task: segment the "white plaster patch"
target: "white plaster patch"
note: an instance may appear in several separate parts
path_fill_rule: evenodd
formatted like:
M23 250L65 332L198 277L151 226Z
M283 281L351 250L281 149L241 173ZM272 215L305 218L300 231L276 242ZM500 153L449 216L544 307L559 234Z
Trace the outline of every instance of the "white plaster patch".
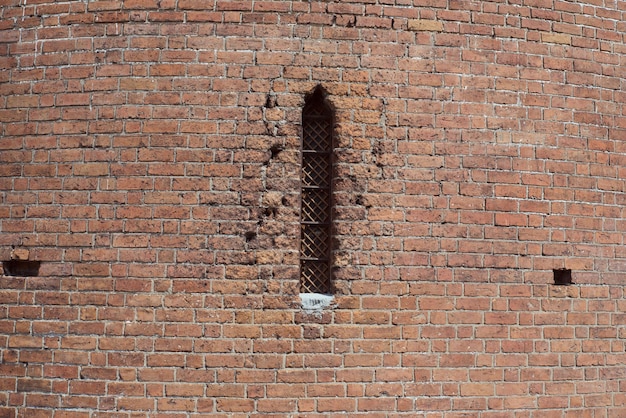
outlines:
M301 307L305 312L310 313L317 313L328 307L332 304L334 297L331 295L320 294L314 293L300 293L301 303Z

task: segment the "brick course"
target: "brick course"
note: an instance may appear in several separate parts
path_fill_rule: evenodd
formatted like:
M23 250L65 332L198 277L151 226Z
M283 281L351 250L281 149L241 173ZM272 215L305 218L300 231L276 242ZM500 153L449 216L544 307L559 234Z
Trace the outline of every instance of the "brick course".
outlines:
M37 276L0 275L0 417L70 418L329 417L525 418L552 417L622 418L626 416L625 212L626 192L624 61L626 21L622 4L609 2L405 0L336 1L166 0L33 2L5 1L0 10L0 259L41 261ZM302 310L299 297L300 129L305 96L321 85L335 114L334 301L318 313ZM554 286L553 269L572 269L573 286Z

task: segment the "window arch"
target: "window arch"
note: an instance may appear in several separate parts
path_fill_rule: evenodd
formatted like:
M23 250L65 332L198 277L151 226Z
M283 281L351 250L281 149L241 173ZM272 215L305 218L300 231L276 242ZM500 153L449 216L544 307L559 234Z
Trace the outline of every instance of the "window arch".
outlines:
M312 94L305 99L305 103L302 113L302 121L303 127L302 138L301 189L301 227L300 250L300 281L302 293L330 293L332 285L331 276L332 234L332 218L333 142L333 112L325 101L322 89L318 86Z

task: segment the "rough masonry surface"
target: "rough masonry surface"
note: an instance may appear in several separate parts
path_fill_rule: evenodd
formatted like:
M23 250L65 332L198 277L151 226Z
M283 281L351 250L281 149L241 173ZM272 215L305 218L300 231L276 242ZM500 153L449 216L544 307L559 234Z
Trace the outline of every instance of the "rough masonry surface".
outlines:
M625 184L626 172L626 3L612 0L410 0L300 1L150 0L102 1L0 0L0 260L0 418L212 418L225 417L626 418ZM333 296L313 308L301 302L299 279L301 120L305 98L319 87L334 112ZM554 285L555 273L571 269L572 285Z

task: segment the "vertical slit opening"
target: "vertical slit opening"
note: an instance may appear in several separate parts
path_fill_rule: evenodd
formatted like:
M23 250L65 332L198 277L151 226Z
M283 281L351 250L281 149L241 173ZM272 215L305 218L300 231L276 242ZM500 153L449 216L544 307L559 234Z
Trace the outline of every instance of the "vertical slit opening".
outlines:
M313 93L305 99L305 105L302 111L301 209L300 268L300 284L302 293L330 293L331 289L332 198L333 142L333 116L332 111L325 101L323 90L318 86Z

